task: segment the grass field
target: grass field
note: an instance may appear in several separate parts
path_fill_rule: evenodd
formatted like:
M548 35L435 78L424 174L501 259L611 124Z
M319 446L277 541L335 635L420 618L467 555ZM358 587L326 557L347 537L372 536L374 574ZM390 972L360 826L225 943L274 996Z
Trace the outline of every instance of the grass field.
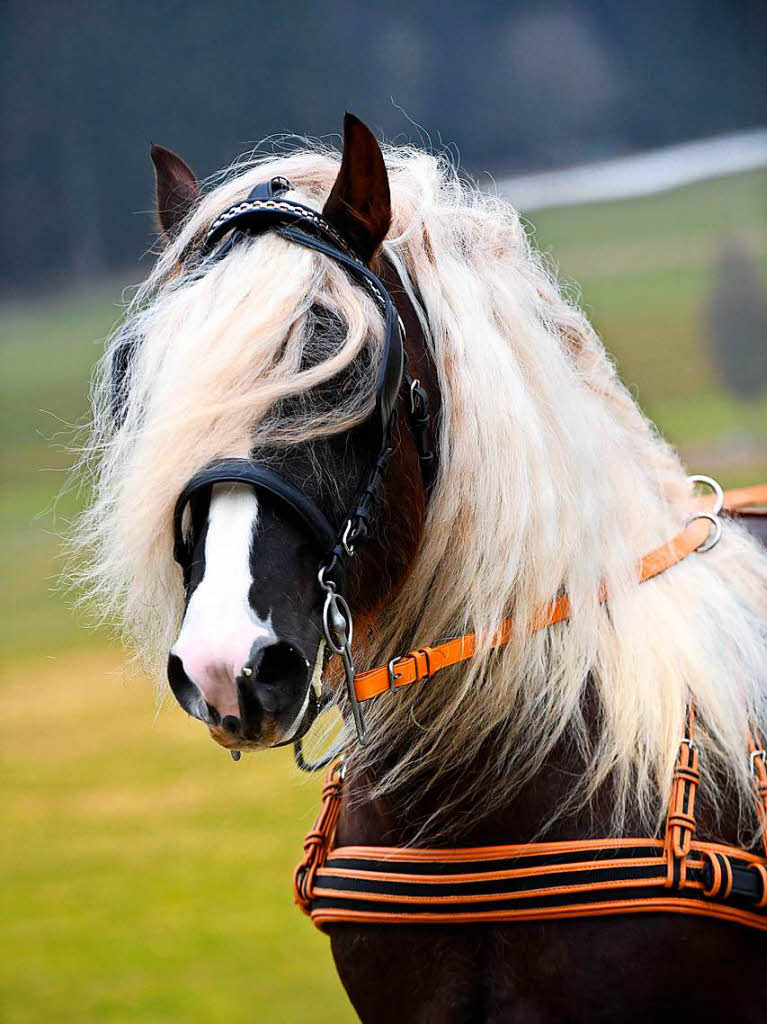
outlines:
M122 681L117 654L99 653L24 658L3 671L3 695L9 711L2 720L4 909L0 923L0 1019L6 1024L106 1022L311 1022L333 1024L355 1019L333 970L328 943L292 904L290 875L317 807L317 783L295 777L287 750L234 764L226 753L204 739L204 730L169 705L155 714L151 690L142 680Z
M6 711L2 723L4 907L0 929L0 1019L6 1024L89 1022L350 1021L355 1018L333 973L327 943L291 905L289 881L303 833L315 813L317 782L298 780L285 753L245 758L236 766L170 704L156 713L150 686L140 677L122 681L119 652L109 648L105 634L83 629L57 586L59 535L78 505L72 494L52 505L71 461L72 425L85 413L88 375L102 339L119 314L116 285L84 295L49 299L1 310L2 404L0 427L0 546L4 582L0 595L2 685ZM716 251L725 238L741 237L767 269L766 174L748 174L641 200L543 212L533 218L539 246L554 253L566 278L581 282L583 302L646 411L687 457L691 471L709 472L732 485L767 475L767 398L744 406L723 392L702 342L702 313Z

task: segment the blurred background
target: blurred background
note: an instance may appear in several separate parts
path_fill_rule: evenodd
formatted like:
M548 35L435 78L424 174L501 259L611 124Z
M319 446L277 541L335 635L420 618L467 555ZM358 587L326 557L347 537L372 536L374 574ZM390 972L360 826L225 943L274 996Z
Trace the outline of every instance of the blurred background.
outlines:
M172 705L157 708L148 682L125 675L122 654L103 632L86 629L57 585L59 538L77 508L77 494L58 496L72 460L73 427L85 418L89 374L105 335L120 316L121 292L148 271L153 234L150 140L176 149L203 178L276 133L335 138L345 109L352 110L391 141L411 141L449 154L484 187L500 191L523 211L537 245L553 254L573 294L585 306L643 408L682 452L688 466L733 486L767 476L767 11L761 1L545 0L398 3L378 7L341 0L291 3L6 0L0 6L0 217L1 485L0 499L2 730L5 910L0 921L0 1019L7 1024L125 1021L350 1021L355 1018L332 968L327 942L291 904L290 873L316 809L317 781L299 779L286 753L245 758L236 766Z

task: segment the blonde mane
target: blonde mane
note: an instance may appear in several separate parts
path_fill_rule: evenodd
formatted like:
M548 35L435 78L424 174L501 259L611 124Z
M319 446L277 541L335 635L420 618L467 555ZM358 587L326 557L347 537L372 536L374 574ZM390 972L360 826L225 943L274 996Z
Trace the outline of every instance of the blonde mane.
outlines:
M411 148L386 148L394 220L384 249L416 305L438 373L443 402L439 428L440 467L423 538L410 574L356 654L362 667L447 636L474 629L484 640L472 661L370 708L372 745L352 755L358 766L373 769L379 793L429 785L474 763L481 744L493 737L486 778L467 770L461 788L472 814L489 813L537 771L566 731L589 765L572 798L585 801L609 777L614 788L614 828L619 831L629 805L651 829L659 827L689 695L696 701L703 758L744 795L750 786L745 745L747 719L765 722L767 679L767 558L736 524L726 523L722 543L639 588L633 562L679 530L690 509L690 489L678 459L642 416L585 317L564 299L551 272L531 246L514 208L464 182L447 162ZM78 544L91 554L82 580L105 614L113 618L160 679L183 609L180 571L172 559L171 513L176 497L190 476L215 457L261 452L347 428L370 412L381 336L380 313L331 261L271 234L246 242L204 273L180 261L219 212L268 176L284 175L295 184L295 198L319 210L338 172L337 156L317 148L234 167L206 195L175 241L164 250L107 350L94 386L94 431L83 464L94 467L94 498L79 525ZM108 382L114 349L128 339L136 343L123 427L113 429ZM528 631L535 609L565 589L573 602L571 621L541 632ZM347 368L349 382L333 410L316 406L311 389ZM512 612L517 636L502 650L489 649L494 628ZM597 734L585 726L582 709L588 681L598 699ZM327 350L311 350L317 308L328 312ZM608 606L598 604L596 595L603 581L612 595Z

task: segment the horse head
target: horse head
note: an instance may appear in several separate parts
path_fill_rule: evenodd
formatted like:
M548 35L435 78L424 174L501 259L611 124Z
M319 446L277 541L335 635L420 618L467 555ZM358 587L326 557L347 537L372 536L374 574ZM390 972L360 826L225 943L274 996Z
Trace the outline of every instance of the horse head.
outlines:
M318 353L328 361L356 329L359 353L311 389L282 397L280 416L289 423L292 406L317 417L344 404L344 397L360 386L373 397L373 406L347 422L303 441L216 462L202 469L186 487L176 509L176 557L184 572L185 605L180 629L168 657L167 675L172 692L185 711L206 723L213 739L233 752L300 740L332 695L322 671L331 650L350 660L355 618L358 630L407 570L423 524L425 495L416 446L425 428L426 390L405 368L407 358L433 388L433 375L414 308L400 287L396 307L388 292L400 282L380 253L391 219L388 177L382 153L372 133L356 117L346 115L341 168L319 215L284 198L292 187L282 178L263 183L217 218L202 245L211 264L225 262L230 251L256 233L275 229L295 244L312 247L325 262L340 261L348 286L362 293L371 323L349 324L341 311L307 297L299 368L310 373ZM199 202L200 189L185 161L166 150L154 146L158 218L163 232L171 238ZM409 412L421 416L416 433L406 426Z
M728 522L722 527L733 558L724 562L720 548L639 591L635 562L683 529L695 502L681 461L643 416L585 316L565 298L514 208L465 181L446 160L408 146L382 148L361 121L346 116L342 159L318 144L236 165L204 189L180 157L154 147L162 251L108 348L95 389L95 424L86 455L99 457L93 499L80 520L78 540L90 553L85 582L105 613L112 614L187 712L204 722L215 740L235 753L300 740L331 700L344 715L347 764L375 779L375 792L423 802L423 820L450 815L450 828L489 816L534 775L564 736L583 764L571 798L585 801L606 778L616 787L616 823L634 801L645 821L654 821L674 770L679 726L691 695L705 712L710 756L733 771L744 794L751 784L736 725L763 705L765 561ZM472 658L419 672L430 683L357 705L355 669L379 665L375 696L396 678L397 656L472 633ZM568 619L540 630L541 610L567 596ZM460 809L450 802L457 777L461 777ZM506 619L508 644L493 642Z

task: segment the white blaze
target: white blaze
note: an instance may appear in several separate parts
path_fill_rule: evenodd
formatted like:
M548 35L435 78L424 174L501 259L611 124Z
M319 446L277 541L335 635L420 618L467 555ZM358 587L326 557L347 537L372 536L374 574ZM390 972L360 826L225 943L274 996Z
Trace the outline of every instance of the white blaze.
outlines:
M240 715L235 682L256 641L266 644L277 641L269 619L262 621L249 604L249 593L252 582L250 567L250 547L258 515L257 498L252 488L243 484L215 484L212 490L208 516L208 530L205 543L205 565L203 578L190 599L180 633L172 652L181 659L186 674L198 686L204 697L221 715Z

